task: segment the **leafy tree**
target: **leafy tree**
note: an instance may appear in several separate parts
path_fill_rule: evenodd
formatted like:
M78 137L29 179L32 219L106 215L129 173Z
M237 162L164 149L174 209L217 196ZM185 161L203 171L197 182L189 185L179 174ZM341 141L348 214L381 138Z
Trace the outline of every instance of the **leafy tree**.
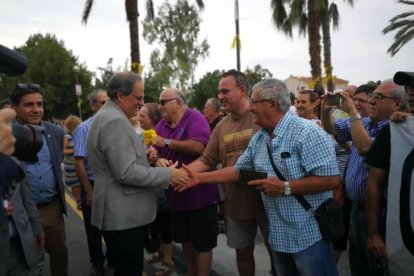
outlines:
M412 10L400 14L390 19L390 23L387 27L383 29L383 33L386 34L391 31L398 30L394 37L394 41L387 51L389 53L393 56L400 50L403 46L414 38L414 0L400 0L397 2L404 4L412 6L410 7L407 6L407 9L411 8Z
M194 84L193 89L193 93L188 102L189 107L195 107L199 110L203 110L204 105L207 99L212 97L217 98L217 94L218 86L221 76L224 71L216 70L212 72L208 72L200 79L198 83Z
M249 81L251 86L265 79L269 79L272 78L273 75L268 69L262 68L260 64L257 64L257 65L252 68L254 69L247 68L244 73Z
M95 83L94 87L97 88L106 89L108 83L111 77L116 73L122 70L119 67L116 69L113 68L113 59L111 58L109 58L107 62L106 67L98 67L98 69L100 73L100 77L96 77L95 75Z
M63 118L70 114L78 114L78 110L77 106L78 100L75 93L76 75L73 68L76 64L80 69L78 76L79 83L82 85L83 95L81 95L83 110L87 107L86 98L87 91L91 91L91 85L92 73L88 71L84 64L79 64L76 58L71 51L66 49L63 41L59 41L53 34L35 34L30 36L24 45L15 49L27 57L29 61L26 72L22 76L16 77L11 77L1 76L0 85L0 98L9 97L12 91L17 83L36 83L40 85L44 94L45 108L45 118L49 118L52 116Z
M162 71L171 73L169 80L170 84L179 87L183 92L187 92L190 85L190 80L193 76L194 70L199 61L208 56L209 45L205 39L198 44L198 38L201 20L195 7L191 5L185 0L178 0L174 6L167 1L163 3L153 21L147 21L143 22L143 34L145 39L151 44L156 44L157 48L152 52L150 64L156 73Z

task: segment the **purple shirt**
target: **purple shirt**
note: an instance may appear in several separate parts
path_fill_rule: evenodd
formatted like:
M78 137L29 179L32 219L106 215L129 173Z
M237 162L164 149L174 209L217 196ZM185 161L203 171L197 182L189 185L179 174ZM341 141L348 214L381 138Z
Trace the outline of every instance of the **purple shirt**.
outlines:
M155 129L157 134L167 139L177 140L181 141L188 140L194 140L206 145L208 143L210 135L210 128L208 122L201 113L187 108L182 118L175 128L172 128L166 119L162 119L157 125ZM218 189L216 185L199 185L182 192L177 192L169 188L167 192L167 197L173 210L189 210L198 209L210 204L216 203L219 199ZM196 155L190 155L180 152L171 150L165 147L158 148L160 156L168 160L179 161L178 168L183 164L189 164L200 156Z

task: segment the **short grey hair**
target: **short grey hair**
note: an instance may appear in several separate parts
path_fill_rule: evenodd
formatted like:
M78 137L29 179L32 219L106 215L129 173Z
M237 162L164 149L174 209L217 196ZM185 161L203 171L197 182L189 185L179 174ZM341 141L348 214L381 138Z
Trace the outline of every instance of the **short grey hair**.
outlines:
M401 105L399 109L399 111L404 111L408 110L409 107L408 96L404 88L404 86L397 85L392 79L387 79L382 82L382 84L391 83L392 83L396 85L398 87L391 91L391 96L396 99L400 99L401 101Z
M208 103L212 106L216 113L219 113L220 111L221 106L221 102L216 98L210 98L208 99L207 99L206 103Z
M183 92L176 88L171 88L172 90L172 96L175 98L179 99L181 103L185 106L187 105L187 101L186 97L185 97Z
M100 92L108 93L103 89L96 89L92 91L88 96L88 100L91 105L92 103L96 102L96 95Z
M108 83L107 90L108 95L111 100L116 99L116 96L117 92L121 92L123 95L127 96L131 94L134 88L134 86L137 81L141 81L142 83L142 79L141 76L133 72L121 72L117 73L113 76L111 78Z
M253 91L257 90L259 95L263 99L275 99L278 104L278 108L282 113L286 113L289 109L291 105L290 94L285 84L281 81L277 79L268 79L259 82L253 86Z

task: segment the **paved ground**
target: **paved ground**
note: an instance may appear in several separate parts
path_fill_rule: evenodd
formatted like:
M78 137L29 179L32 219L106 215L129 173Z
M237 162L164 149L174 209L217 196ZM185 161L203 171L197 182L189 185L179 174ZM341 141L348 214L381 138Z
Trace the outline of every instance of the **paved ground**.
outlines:
M68 216L66 220L67 243L69 248L69 275L84 276L89 275L90 269L86 240L81 213L74 209L75 203L71 197L67 197L68 207ZM218 237L218 245L213 252L213 262L211 275L233 276L238 275L235 259L235 252L226 246L226 238L221 233ZM256 269L256 275L261 276L265 276L269 275L270 267L270 260L264 245L262 237L258 234L256 241L255 251ZM170 274L172 276L185 275L185 265L182 252L179 246L175 244L174 249L174 260L176 264L174 272ZM338 267L341 276L350 276L349 270L347 254L344 254L339 262ZM160 262L153 265L145 264L145 275L154 275L155 271L160 266ZM110 268L106 268L105 276L112 276L113 272ZM44 275L49 276L48 268Z

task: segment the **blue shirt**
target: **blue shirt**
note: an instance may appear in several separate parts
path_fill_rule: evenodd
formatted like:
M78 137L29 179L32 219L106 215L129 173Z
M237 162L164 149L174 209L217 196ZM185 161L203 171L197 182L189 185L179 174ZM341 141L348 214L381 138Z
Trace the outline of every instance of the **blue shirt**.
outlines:
M58 193L56 179L53 169L51 157L46 137L43 132L43 145L41 149L37 154L38 158L38 162L31 164L27 164L26 169L27 179L31 189L32 196L34 201L37 205L50 202Z
M324 130L311 121L299 117L288 111L277 125L273 132L275 136L271 141L267 131L263 129L253 136L246 150L236 163L235 167L238 171L242 169L267 172L268 176L277 177L270 163L266 145L270 144L274 162L280 172L288 181L300 179L310 176L334 176L339 174L335 156L333 140ZM304 250L320 240L321 236L318 225L311 211L306 211L293 195L269 196L261 193L269 222L269 241L274 251L289 253L294 253ZM321 203L332 196L331 190L322 193L303 195L315 210Z
M94 177L88 160L87 141L87 137L90 126L93 122L94 116L93 116L88 119L77 126L75 130L73 139L74 149L74 158L79 157L84 158L84 164L88 177L89 181L94 181Z
M365 161L365 157L358 154L356 146L352 144L349 160L346 167L344 179L345 183L347 197L353 201L359 203L363 203L365 199L365 194L369 169L369 165ZM340 119L335 122L334 126L336 134L336 139L339 143L344 142L352 141L351 128L351 124L349 119ZM377 123L373 124L370 118L362 118L362 124L373 141L381 128L389 123L388 120L384 120Z

